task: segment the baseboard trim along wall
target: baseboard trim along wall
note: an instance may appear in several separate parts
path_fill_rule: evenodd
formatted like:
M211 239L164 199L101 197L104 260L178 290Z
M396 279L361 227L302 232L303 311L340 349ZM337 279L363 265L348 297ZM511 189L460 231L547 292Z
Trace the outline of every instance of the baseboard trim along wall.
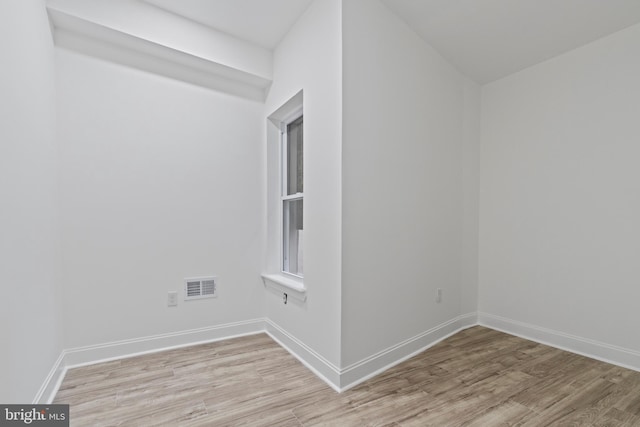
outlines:
M46 404L51 402L60 386L66 372L66 368L63 363L64 357L64 350L59 356L53 366L42 385L38 391L31 404Z
M408 359L461 330L476 325L476 313L471 313L453 319L342 369L333 364L275 323L268 319L258 319L166 334L63 350L36 397L33 403L51 403L64 378L67 369L183 347L265 332L321 379L337 392L342 392Z
M87 364L92 364L176 348L211 342L218 340L264 332L264 318L213 326L145 337L65 350L64 363L68 368L81 366Z
M412 357L454 334L477 324L477 318L476 313L470 313L452 319L411 338L381 351L369 357L342 369L329 362L303 343L269 320L266 320L267 332L270 336L336 391L343 392L392 367Z
M64 378L67 369L140 355L265 332L338 393L345 391L426 350L441 341L469 327L479 325L629 369L640 371L640 352L596 341L485 313L474 313L459 316L344 368L339 368L272 321L266 318L226 324L209 327L90 346L63 350L34 399L33 403L51 403Z
M63 350L35 398L33 403L51 403L63 379L67 369L115 360L206 343L265 332L265 319L254 319L246 321L225 324L208 327L151 336L96 345Z
M275 323L268 319L265 320L266 331L274 340L302 363L316 375L336 391L340 393L340 369L309 347L286 331Z
M477 324L477 313L468 313L447 321L424 332L377 353L360 361L341 369L341 384L340 391L345 391L424 351L443 340L461 331Z
M560 349L640 372L640 352L557 331L486 313L480 312L478 316L478 324L496 330Z

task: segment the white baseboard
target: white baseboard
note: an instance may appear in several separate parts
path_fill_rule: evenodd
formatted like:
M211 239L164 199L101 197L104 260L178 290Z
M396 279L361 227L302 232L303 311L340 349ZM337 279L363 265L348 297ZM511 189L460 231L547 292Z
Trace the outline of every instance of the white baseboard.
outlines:
M292 336L279 326L269 320L265 321L267 332L270 336L336 391L343 392L422 352L446 338L462 330L477 324L477 318L476 313L469 313L455 318L407 340L379 352L369 357L342 369L329 362L296 338Z
M455 318L434 327L424 332L364 359L341 370L341 384L340 391L345 391L426 350L441 341L462 330L477 325L477 313L469 313Z
M55 395L61 384L66 372L66 368L63 363L64 357L64 350L59 356L39 390L33 400L32 404L47 404L52 402Z
M640 352L615 346L485 313L469 313L450 320L344 368L339 368L275 323L268 319L258 319L197 329L65 350L61 354L34 399L34 403L51 403L61 383L68 368L76 367L145 354L265 332L337 392L343 392L422 352L441 341L462 330L477 324L547 345L634 370L640 371Z
M34 399L34 403L51 403L57 391L61 384L67 369L135 356L206 343L265 332L265 319L255 319L246 321L219 325L209 327L151 336L96 345L63 350L60 356Z
M340 393L340 369L312 349L267 318L265 321L266 331L274 340L302 363L316 375L336 391Z
M633 370L640 371L640 352L557 331L486 313L479 312L478 317L478 324L493 329L553 347Z
M337 392L342 392L410 358L463 329L476 325L477 313L469 313L455 318L342 369L336 366L275 323L268 319L258 319L191 330L63 350L36 397L33 403L51 403L63 379L67 369L87 365L205 343L242 336L265 332Z
M69 368L98 363L176 348L201 344L215 341L264 332L264 319L255 319L246 321L219 325L208 327L151 336L102 344L69 349L64 351L64 365Z

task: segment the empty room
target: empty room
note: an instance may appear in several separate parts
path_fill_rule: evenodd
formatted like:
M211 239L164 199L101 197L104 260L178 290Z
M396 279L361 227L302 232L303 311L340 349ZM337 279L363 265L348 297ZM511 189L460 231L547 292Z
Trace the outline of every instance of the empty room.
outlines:
M3 0L0 4L0 278L4 299L0 311L0 424L96 426L501 426L640 426L640 0Z

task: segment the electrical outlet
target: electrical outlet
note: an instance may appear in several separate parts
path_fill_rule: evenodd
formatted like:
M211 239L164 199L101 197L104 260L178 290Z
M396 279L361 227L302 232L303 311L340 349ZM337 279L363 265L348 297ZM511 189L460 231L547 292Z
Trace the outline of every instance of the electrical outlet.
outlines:
M169 307L173 307L178 305L178 292L176 291L172 291L168 292L168 305Z
M441 303L442 301L442 296L443 292L441 288L438 288L437 290L436 301L437 303Z

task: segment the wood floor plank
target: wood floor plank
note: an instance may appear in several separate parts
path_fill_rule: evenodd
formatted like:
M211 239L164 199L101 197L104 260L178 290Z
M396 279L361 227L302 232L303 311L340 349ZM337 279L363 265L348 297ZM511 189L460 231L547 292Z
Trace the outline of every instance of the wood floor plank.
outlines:
M631 427L640 425L640 416L637 416L624 411L619 410L615 408L612 408L601 416L601 417L592 424L593 427Z
M519 392L511 397L512 400L523 405L536 412L541 413L545 412L550 407L570 397L574 390L566 385L563 378L552 378L540 379L526 389Z
M540 426L623 427L640 426L640 373L587 358L479 326L462 331L424 352L341 394L335 392L265 334L261 334L146 355L69 370L53 402L71 404L71 426L124 426L279 426L290 427L327 426L447 427Z
M467 427L508 426L521 426L526 422L535 418L537 414L523 405L509 400L490 408L483 412L473 419L463 423L462 426Z

